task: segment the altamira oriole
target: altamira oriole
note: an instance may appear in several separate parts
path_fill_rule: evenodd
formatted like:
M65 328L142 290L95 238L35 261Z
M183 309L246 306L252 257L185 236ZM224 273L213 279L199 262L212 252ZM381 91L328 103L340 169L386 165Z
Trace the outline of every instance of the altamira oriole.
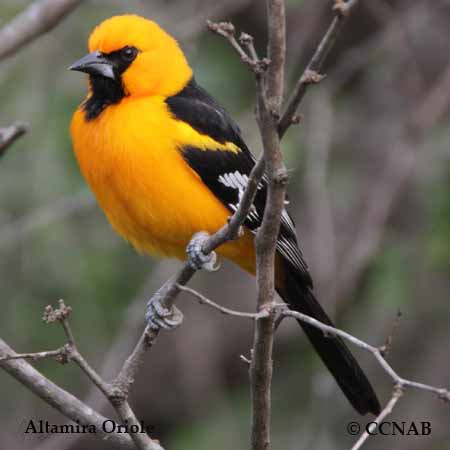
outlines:
M75 112L71 125L73 146L81 171L114 229L140 251L186 260L186 247L195 233L205 231L211 234L218 230L236 208L255 160L244 142L239 128L226 112L195 80L193 72L177 42L154 22L135 15L124 15L110 18L96 27L89 38L89 54L72 65L71 69L87 73L89 77L89 95ZM276 289L291 308L331 325L331 321L313 295L311 277L298 245L294 223L284 210L277 246ZM355 359L341 339L326 336L319 330L305 323L300 324L317 352L354 408L361 414L379 412L380 406L372 387ZM266 190L264 184L258 191L253 209L246 219L242 238L220 246L217 252L251 274L255 273L254 235L260 225L265 204Z

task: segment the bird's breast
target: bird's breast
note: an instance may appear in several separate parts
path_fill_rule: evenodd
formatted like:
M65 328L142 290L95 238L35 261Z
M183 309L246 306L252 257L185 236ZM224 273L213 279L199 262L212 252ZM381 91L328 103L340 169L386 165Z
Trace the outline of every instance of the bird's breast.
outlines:
M162 253L171 256L184 257L185 246L195 232L202 230L213 233L226 222L229 212L207 188L185 162L180 153L179 149L183 142L190 139L190 129L172 118L163 99L154 98L144 99L124 99L120 104L108 106L98 118L87 122L81 109L76 112L72 121L71 128L74 150L82 172L113 227L124 237L142 251Z

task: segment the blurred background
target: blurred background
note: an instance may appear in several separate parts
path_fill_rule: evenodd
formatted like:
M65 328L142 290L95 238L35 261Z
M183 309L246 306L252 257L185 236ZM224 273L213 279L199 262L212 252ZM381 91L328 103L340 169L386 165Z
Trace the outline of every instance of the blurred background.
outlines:
M310 89L301 109L303 123L290 129L282 143L290 175L290 209L296 221L302 249L311 268L318 297L340 327L373 344L382 345L391 332L398 310L403 313L388 359L402 376L442 387L450 382L450 0L370 0L358 6L325 64L326 80ZM88 34L95 24L114 14L133 12L153 18L179 39L201 83L224 104L240 124L250 148L257 154L261 148L253 114L254 80L224 40L206 31L205 20L231 20L238 29L254 35L259 52L264 52L266 34L264 2L254 0L164 0L140 1L99 0L82 2L58 27L0 64L0 127L18 120L29 122L31 131L18 141L0 162L0 335L18 352L52 349L64 343L61 328L41 322L43 308L61 298L73 307L72 325L81 351L108 380L113 377L142 330L146 300L180 265L175 261L162 261L138 254L113 232L83 182L72 153L68 130L71 115L87 89L83 77L65 69L85 53ZM248 449L250 412L248 372L239 356L249 354L254 326L247 320L227 317L181 295L179 305L186 317L183 326L171 333L161 333L133 387L132 403L141 419L154 427L154 435L172 450ZM349 420L370 421L355 414L294 323L286 320L278 331L275 348L273 387L273 448L288 450L349 448L356 438L346 433ZM86 436L23 435L24 426L31 417L64 424L62 417L3 372L0 376L0 449L78 450L110 448ZM370 438L367 449L450 449L450 407L425 392L408 391L391 416L394 421L431 421L431 436L387 436ZM331 0L287 0L288 61L287 96L331 20ZM251 312L255 306L255 280L225 263L215 274L199 273L191 285L220 304ZM76 367L47 360L35 364L44 374L109 416L114 414ZM384 404L391 394L392 384L370 355L354 349ZM31 2L19 0L0 0L1 26L6 23Z

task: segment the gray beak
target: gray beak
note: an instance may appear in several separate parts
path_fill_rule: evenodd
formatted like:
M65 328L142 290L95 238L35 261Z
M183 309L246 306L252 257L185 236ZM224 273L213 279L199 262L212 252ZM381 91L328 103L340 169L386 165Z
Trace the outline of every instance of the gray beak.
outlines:
M102 76L111 79L116 80L114 69L112 63L105 58L99 51L95 51L86 55L74 63L69 67L69 70L80 71L92 75Z

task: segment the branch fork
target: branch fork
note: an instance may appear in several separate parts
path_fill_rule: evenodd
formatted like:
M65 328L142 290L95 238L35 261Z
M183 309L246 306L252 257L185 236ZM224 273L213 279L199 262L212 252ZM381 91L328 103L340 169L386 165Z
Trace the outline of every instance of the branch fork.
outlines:
M346 18L349 16L353 9L359 1L360 0L335 0L334 4L332 9L342 18Z
M207 26L209 30L227 39L228 41L237 52L242 62L249 66L256 75L261 75L266 71L270 64L270 60L267 58L260 59L258 56L254 46L254 40L252 36L246 33L241 33L239 39L236 39L235 28L233 24L229 22L218 22L218 23L207 20ZM244 51L243 45L246 49Z

